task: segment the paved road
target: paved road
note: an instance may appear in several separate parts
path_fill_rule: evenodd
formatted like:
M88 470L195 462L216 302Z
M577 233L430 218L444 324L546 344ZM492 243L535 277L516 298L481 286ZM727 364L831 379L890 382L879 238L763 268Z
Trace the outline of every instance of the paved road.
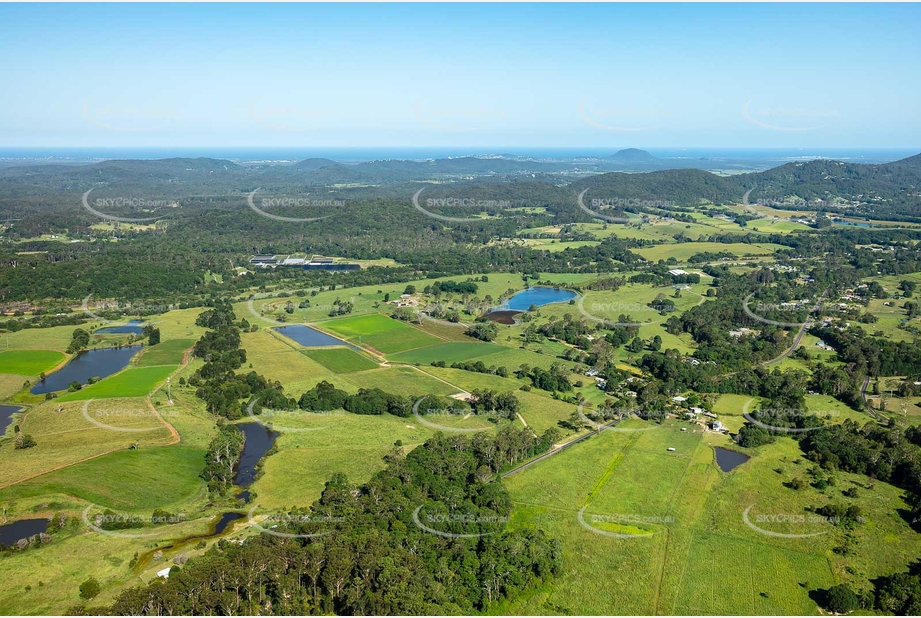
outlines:
M869 375L865 379L860 392L862 399L870 415L876 419L882 421L888 420L885 416L874 410L871 406L867 396L867 392L871 379Z
M779 356L763 363L765 365L771 365L781 361L789 356L797 349L806 333L813 323L811 319L812 314L818 311L827 295L830 289L826 289L820 297L810 313L810 317L808 317L806 322L802 324L796 336L792 345Z

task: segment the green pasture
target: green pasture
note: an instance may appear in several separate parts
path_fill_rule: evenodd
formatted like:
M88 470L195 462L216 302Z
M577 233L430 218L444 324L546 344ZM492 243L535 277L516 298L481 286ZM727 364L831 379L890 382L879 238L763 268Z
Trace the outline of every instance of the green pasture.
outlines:
M182 362L185 352L191 348L196 342L196 340L188 339L176 339L163 341L155 346L145 348L144 352L137 358L137 365L142 367L146 366L169 365L178 365Z
M9 374L15 374L21 376L37 376L56 367L67 358L64 353L48 350L9 350L0 352L0 373Z
M304 350L303 353L311 359L337 374L351 373L375 368L379 365L355 351L346 347L328 347L326 348L316 348Z
M70 401L100 398L129 397L140 397L146 395L167 378L177 367L171 366L153 366L149 367L131 367L75 392L60 396L57 401Z
M396 362L429 364L434 361L442 361L448 363L482 360L488 365L493 364L490 359L485 358L505 350L506 348L494 344L470 341L466 342L450 342L437 344L389 356L391 360Z
M794 440L785 438L755 450L752 459L727 474L715 467L713 445L729 445L727 436L703 432L693 424L671 421L660 426L633 419L619 428L640 431L607 431L505 480L514 501L512 527L541 528L563 542L563 572L553 583L491 613L541 614L548 613L684 615L741 614L815 615L819 611L809 592L845 581L860 586L867 576L903 570L921 548L921 542L897 510L904 507L902 492L885 484L853 475L835 472L837 483L822 490L812 488L796 491L783 485L793 478L807 476L808 465ZM845 556L832 552L845 533L829 523L797 521L805 508L830 502L856 502L867 516L867 522L855 529L859 540L853 555ZM722 414L736 408L739 401L723 395L717 407ZM763 531L793 534L821 532L817 537L785 538L766 535ZM761 521L761 532L746 525L742 513L750 506L751 521ZM857 499L843 498L842 489L858 486ZM628 536L616 539L601 532L617 532ZM580 509L588 528L578 524Z
M319 326L344 337L351 343L371 348L384 353L394 353L439 343L441 340L407 324L380 314L344 318L322 322Z

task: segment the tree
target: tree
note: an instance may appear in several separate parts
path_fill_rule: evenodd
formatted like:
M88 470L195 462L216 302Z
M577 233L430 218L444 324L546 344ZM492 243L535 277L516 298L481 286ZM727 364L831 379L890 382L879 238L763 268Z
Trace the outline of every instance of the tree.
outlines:
M829 611L840 614L846 614L859 608L859 600L857 594L846 584L839 584L827 590L826 595L825 606Z
M161 340L161 336L159 328L153 326L153 325L144 325L142 333L148 340L148 345L153 346L159 344Z
M33 437L29 434L17 434L15 444L15 449L20 450L31 448L37 445Z
M411 284L406 286L403 293L409 295L415 294L416 292L416 287Z
M85 600L89 600L97 596L102 591L99 582L94 577L90 577L79 586L79 593L80 597Z
M757 425L747 423L742 426L739 432L739 438L738 442L740 446L751 448L774 442L774 437L765 429Z
M485 341L491 341L495 339L498 334L498 326L493 322L487 322L474 324L464 332L466 335Z
M73 353L85 349L89 345L90 335L87 331L81 328L78 328L73 331L72 340L67 349L67 353Z

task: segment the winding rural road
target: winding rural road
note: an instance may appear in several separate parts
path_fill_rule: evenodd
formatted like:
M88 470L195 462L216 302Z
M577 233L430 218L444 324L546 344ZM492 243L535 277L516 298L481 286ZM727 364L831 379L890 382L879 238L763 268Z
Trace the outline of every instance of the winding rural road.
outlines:
M886 417L874 410L871 405L867 396L867 391L871 380L871 376L867 376L864 381L860 391L861 397L869 414L875 419L879 421L889 420Z
M792 345L776 358L764 362L763 365L768 366L779 362L790 356L799 346L808 329L812 326L813 321L810 317L819 310L827 295L830 289L826 289L819 298L807 317L807 321L803 323L799 329Z

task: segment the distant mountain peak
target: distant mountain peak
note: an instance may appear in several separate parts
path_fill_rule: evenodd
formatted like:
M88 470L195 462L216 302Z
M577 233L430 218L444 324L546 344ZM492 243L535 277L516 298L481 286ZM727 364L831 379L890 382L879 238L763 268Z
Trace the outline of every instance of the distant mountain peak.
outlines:
M292 166L296 168L310 170L314 170L332 166L338 166L339 164L332 160L324 158L309 158L297 162Z
M633 163L642 162L648 162L656 160L656 157L647 151L634 148L621 149L613 155L607 157L608 160Z

